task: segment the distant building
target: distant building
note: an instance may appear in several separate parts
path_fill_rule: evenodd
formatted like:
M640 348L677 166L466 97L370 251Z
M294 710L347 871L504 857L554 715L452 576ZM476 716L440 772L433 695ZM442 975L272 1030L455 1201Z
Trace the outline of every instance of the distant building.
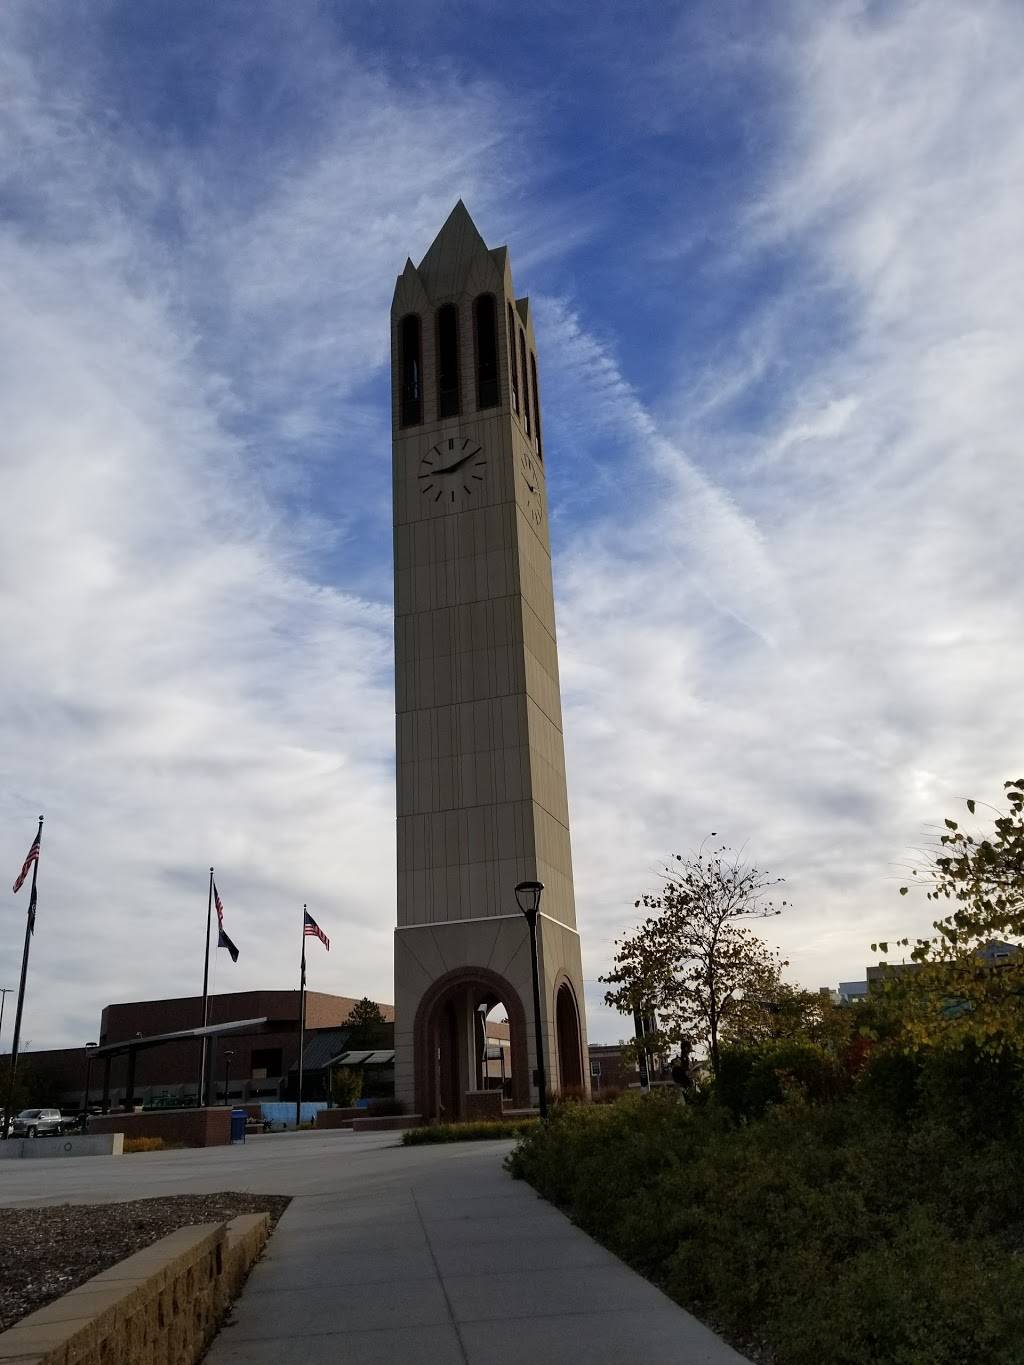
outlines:
M202 1023L202 996L110 1004L102 1010L96 1049L90 1060L85 1046L21 1052L18 1072L30 1085L34 1103L77 1109L84 1106L87 1082L91 1106L117 1109L130 1104L172 1107L197 1103L202 1040L192 1034ZM296 1097L299 1036L299 994L298 990L223 993L209 998L208 1020L213 1032L207 1047L211 1104L275 1101ZM303 1100L329 1099L331 1073L340 1066L362 1071L366 1098L389 1097L394 1093L394 1012L391 1004L378 1004L385 1023L367 1028L345 1025L357 999L307 990L303 1074ZM511 1076L508 1024L487 1022L487 1086L497 1088Z
M596 1096L601 1090L641 1088L641 1079L639 1066L628 1050L629 1045L621 1042L616 1044L590 1044L588 1048L589 1065L592 1093ZM670 1070L662 1058L653 1058L651 1081L656 1085L669 1083Z
M88 1065L91 1101L119 1108L130 1092L134 1104L194 1104L197 1098L201 1043L196 1037L172 1038L202 1024L202 996L110 1004L102 1012L96 1053L89 1066L85 1047L22 1052L18 1071L33 1078L37 1102L78 1108L84 1101ZM224 1102L225 1096L232 1101L279 1100L294 1094L299 1042L299 992L295 990L230 992L209 997L209 1025L225 1027L244 1020L245 1028L210 1038L209 1061L213 1103ZM350 1031L342 1028L357 999L308 990L306 996L306 1046L312 1049L320 1032L329 1032L338 1055L344 1054ZM381 1003L387 1035L378 1039L376 1051L393 1051L393 1007ZM304 1082L303 1098L316 1098L310 1091L318 1082L315 1073L309 1089Z
M873 991L877 990L886 978L917 973L920 969L921 963L909 962L877 964L866 968L866 979L860 981L840 982L835 997L840 1004L851 1004L864 999ZM1000 966L1014 959L1021 951L1020 947L994 938L979 947L974 955L977 960L992 966ZM821 990L832 994L829 987Z

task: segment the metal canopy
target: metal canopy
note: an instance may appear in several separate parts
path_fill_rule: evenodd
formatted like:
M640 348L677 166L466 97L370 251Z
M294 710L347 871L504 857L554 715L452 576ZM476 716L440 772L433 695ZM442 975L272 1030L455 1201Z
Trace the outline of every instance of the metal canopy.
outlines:
M352 1051L346 1052L332 1059L330 1065L352 1066L369 1065L381 1065L393 1062L395 1055L395 1050L378 1050L376 1051Z
M93 1057L111 1057L132 1051L158 1046L173 1042L211 1037L237 1032L250 1031L269 1022L269 1016L249 1019L150 1036L127 1039L103 1045L91 1050Z

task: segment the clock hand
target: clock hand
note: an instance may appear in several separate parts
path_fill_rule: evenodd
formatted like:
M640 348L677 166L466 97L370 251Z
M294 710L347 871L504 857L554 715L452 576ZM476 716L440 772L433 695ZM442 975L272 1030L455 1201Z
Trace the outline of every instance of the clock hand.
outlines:
M481 453L483 447L477 447L475 450L457 460L453 463L433 471L438 474L447 474L455 471L475 456Z

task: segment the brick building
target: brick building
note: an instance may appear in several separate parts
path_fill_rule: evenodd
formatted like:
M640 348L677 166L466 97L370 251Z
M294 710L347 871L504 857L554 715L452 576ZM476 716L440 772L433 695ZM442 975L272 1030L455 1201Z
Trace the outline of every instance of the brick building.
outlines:
M213 1103L223 1102L226 1076L228 1097L234 1101L285 1098L293 1088L299 1041L299 993L296 989L225 993L209 997L208 1023L215 1026L248 1021L245 1029L213 1037L208 1048ZM101 1014L97 1056L89 1064L85 1047L24 1052L18 1065L31 1080L36 1103L54 1103L66 1108L78 1108L84 1099L88 1071L92 1102L99 1103L106 1088L111 1107L124 1102L129 1083L129 1055L103 1056L104 1047L156 1039L197 1028L202 1022L202 997L195 996L107 1005ZM141 1046L135 1051L132 1090L135 1103L196 1103L201 1044L195 1037ZM322 1030L339 1031L357 1002L356 998L306 991L306 1045ZM380 1004L381 1015L393 1026L393 1006Z

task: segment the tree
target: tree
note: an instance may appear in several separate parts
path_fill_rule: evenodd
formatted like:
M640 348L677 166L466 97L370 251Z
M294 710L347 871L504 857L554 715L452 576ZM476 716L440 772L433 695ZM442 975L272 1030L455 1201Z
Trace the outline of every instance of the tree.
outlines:
M343 1025L353 1031L349 1039L350 1046L372 1046L384 1041L381 1037L382 1030L386 1029L386 1021L378 1005L368 998L364 997L353 1005Z
M386 1022L378 1004L368 998L364 997L353 1005L345 1021L345 1026L352 1027L365 1027L382 1025Z
M774 962L768 971L752 974L752 980L722 1023L721 1041L745 1046L802 1040L822 1047L835 1055L846 1051L852 1033L850 1008L834 1004L829 996L783 982Z
M363 1089L363 1076L361 1070L345 1067L337 1067L331 1074L331 1091L333 1099L338 1106L343 1108L352 1107L361 1096Z
M605 1002L624 1013L655 1011L659 1030L647 1043L648 1050L667 1051L687 1041L706 1047L712 1071L718 1075L720 1037L733 1015L739 1015L743 1001L767 989L776 990L782 966L787 965L741 922L778 916L786 902L776 907L767 894L782 879L772 879L724 845L707 850L705 844L692 856L675 855L676 867L665 867L665 882L660 894L645 894L634 904L653 913L629 936L616 941L615 967L602 981L612 987L605 995Z
M885 990L899 1002L907 1034L914 1045L970 1045L986 1053L997 1053L1008 1047L1024 1048L1024 955L1018 943L1002 946L1004 937L1024 938L1024 778L1004 783L1008 810L996 811L991 834L966 833L954 819L946 818L938 850L922 867L913 869L913 876L925 886L928 901L956 904L949 913L933 922L935 936L917 939L910 955L917 968L894 968L885 981ZM972 799L965 801L969 814L975 817L978 803ZM872 944L873 951L888 953L889 943ZM897 940L898 946L910 947L910 939Z

